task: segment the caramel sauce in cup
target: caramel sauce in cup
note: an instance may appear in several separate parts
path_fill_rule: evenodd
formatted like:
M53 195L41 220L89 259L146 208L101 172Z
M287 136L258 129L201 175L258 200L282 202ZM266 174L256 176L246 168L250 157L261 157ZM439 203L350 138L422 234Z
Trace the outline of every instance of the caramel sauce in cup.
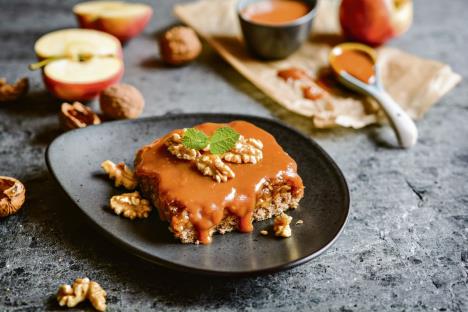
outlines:
M262 0L264 1L255 2L247 6L241 13L245 18L256 23L269 25L280 24L291 22L309 13L311 8L308 4L300 0Z

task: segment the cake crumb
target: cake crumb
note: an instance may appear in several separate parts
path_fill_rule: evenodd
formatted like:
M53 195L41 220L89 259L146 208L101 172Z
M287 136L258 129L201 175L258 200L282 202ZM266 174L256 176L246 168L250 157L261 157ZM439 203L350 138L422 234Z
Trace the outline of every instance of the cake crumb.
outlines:
M262 230L261 229L260 234L265 236L269 234L267 230Z
M287 238L291 236L291 231L290 224L292 220L292 217L288 216L288 215L284 213L280 215L275 217L274 222L274 230L275 236Z
M299 225L305 223L302 221L304 220L299 219L301 220L296 221L296 223L294 224Z

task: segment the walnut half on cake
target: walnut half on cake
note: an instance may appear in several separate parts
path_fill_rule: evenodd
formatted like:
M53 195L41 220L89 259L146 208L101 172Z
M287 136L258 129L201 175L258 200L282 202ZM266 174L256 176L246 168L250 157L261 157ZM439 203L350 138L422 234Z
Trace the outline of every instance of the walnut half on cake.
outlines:
M304 191L302 180L297 173L297 164L282 148L271 134L245 121L235 121L227 124L205 123L189 129L177 129L145 146L138 151L135 161L135 174L142 192L158 208L161 219L168 221L173 235L184 243L210 243L214 232L224 233L236 230L243 232L251 232L253 228L252 222L267 219L280 214L289 209L297 207Z

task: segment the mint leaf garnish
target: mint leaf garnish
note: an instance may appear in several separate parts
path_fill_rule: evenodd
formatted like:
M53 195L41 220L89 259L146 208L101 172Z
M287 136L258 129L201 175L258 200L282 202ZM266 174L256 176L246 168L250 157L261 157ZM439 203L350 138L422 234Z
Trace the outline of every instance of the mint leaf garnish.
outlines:
M223 128L218 128L210 138L209 140L210 148L210 152L213 154L222 154L230 150L235 144L239 138L240 134L233 129L229 127L221 127Z
M182 141L182 143L185 147L197 150L200 150L204 148L208 145L209 138L201 131L197 129L193 128L190 128L185 131Z

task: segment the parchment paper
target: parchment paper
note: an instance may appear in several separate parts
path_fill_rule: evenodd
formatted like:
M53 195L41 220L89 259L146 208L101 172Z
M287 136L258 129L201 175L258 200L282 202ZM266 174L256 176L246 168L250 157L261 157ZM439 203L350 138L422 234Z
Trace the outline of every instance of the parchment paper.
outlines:
M266 94L291 111L312 118L315 127L322 128L339 126L357 128L386 120L373 99L347 91L335 82L330 72L328 62L328 53L333 46L343 41L337 17L338 0L320 1L317 16L314 21L311 37L298 51L285 60L270 62L260 61L252 57L244 47L236 10L236 0L200 0L189 4L177 5L174 9L175 15L198 32L227 61L243 75ZM378 61L381 67L382 79L387 90L396 101L415 119L421 118L427 110L460 81L461 77L452 71L448 65L415 56L393 48L385 47L379 49ZM276 76L278 69L285 69L293 66L305 69L313 76L330 82L327 96L315 101L304 99L301 91Z

